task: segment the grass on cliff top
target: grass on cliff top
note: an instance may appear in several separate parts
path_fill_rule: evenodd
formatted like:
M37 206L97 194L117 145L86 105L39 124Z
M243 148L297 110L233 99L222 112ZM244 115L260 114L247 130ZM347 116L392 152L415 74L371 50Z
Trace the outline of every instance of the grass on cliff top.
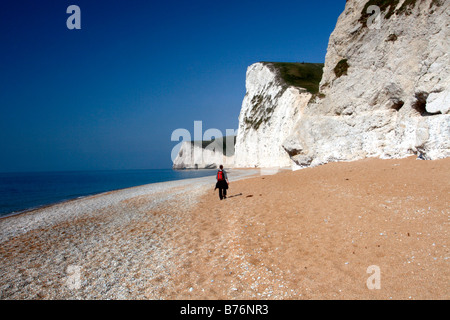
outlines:
M267 64L272 66L279 71L279 74L282 79L287 85L292 86L298 87L306 89L309 93L315 94L319 92L319 84L322 78L324 64L320 63L294 63L272 62L264 62Z
M227 146L226 141L227 143L227 138L232 136L225 136L221 138L218 138L217 141L219 144L221 139L222 141L222 149L224 154L227 154ZM201 143L201 147L204 149L212 143L216 141L216 139L213 139L211 140L202 140ZM232 154L234 154L234 146L236 143L236 136L233 136L233 145L232 145L230 150L232 151ZM201 142L199 141L191 141L192 146L193 145L197 142Z

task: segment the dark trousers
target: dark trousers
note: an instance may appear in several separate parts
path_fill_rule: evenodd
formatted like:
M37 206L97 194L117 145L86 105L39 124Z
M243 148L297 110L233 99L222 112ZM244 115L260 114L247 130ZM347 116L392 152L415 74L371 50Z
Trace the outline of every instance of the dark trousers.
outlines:
M228 185L226 181L219 181L217 184L217 186L219 190L219 196L220 200L226 198L227 193Z
M224 198L226 198L227 192L226 188L219 188L219 196L221 200Z

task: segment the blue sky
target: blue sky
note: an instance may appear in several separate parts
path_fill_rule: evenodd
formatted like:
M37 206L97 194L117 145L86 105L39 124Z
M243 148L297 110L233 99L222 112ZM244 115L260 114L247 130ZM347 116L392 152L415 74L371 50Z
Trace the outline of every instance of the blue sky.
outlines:
M329 37L335 26L338 17L345 7L345 0L309 1L169 1L119 0L115 1L91 0L3 0L0 5L0 172L171 168L170 152L177 142L171 142L171 133L178 128L185 128L193 133L194 120L203 121L203 129L216 128L220 130L237 129L238 117L245 91L245 74L248 66L259 61L306 62L324 62ZM73 4L81 8L81 30L70 30L66 27L67 7Z

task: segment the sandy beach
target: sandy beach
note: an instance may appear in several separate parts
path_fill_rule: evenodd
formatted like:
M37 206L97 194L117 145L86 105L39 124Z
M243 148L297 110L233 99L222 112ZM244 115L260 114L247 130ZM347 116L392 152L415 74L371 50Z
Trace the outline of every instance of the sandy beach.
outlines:
M449 243L450 185L450 160L421 161L412 157L399 160L368 159L356 162L336 163L295 171L282 171L273 175L261 175L258 170L230 170L229 198L220 202L214 187L214 177L163 183L127 189L71 201L16 216L0 219L0 299L450 299ZM379 267L381 287L370 290L366 280L373 274L367 272L369 266ZM79 281L73 286L74 266Z

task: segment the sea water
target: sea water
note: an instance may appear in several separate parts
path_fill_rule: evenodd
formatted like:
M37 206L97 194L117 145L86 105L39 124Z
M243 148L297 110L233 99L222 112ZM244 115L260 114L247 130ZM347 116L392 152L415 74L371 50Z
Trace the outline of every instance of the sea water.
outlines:
M0 216L3 216L28 210L64 201L105 192L137 186L153 183L210 176L215 174L216 170L187 170L156 169L152 170L129 170L107 171L87 171L53 172L15 173L0 173Z

